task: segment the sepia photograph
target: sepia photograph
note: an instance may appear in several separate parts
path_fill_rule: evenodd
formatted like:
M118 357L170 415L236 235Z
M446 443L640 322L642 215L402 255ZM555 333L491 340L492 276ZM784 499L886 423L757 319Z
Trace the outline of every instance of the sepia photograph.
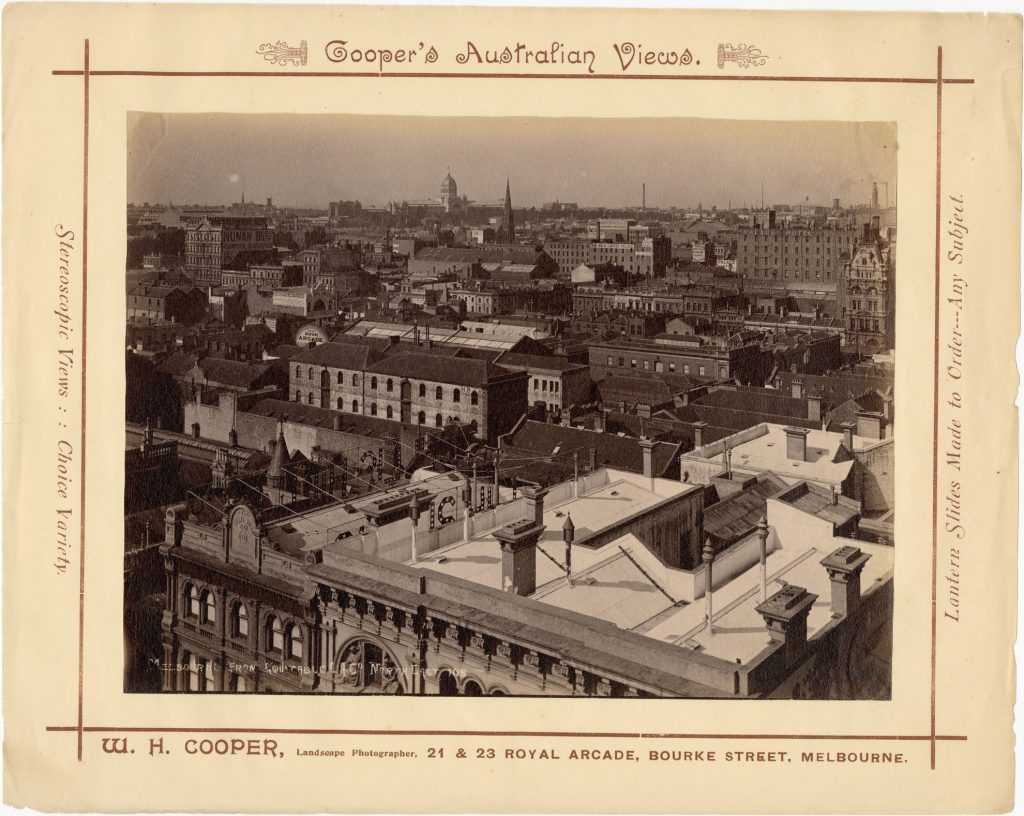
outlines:
M654 119L441 118L137 113L128 120L125 519L125 691L133 692L283 693L820 699L889 699L891 684L894 539L894 285L896 246L896 133L888 124Z

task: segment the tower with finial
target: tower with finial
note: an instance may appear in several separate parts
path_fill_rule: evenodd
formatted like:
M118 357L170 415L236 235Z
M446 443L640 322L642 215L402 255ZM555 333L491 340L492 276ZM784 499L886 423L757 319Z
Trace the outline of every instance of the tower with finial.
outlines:
M502 222L500 230L501 235L500 240L504 243L513 243L515 239L515 231L514 218L511 200L510 187L510 182L507 178Z

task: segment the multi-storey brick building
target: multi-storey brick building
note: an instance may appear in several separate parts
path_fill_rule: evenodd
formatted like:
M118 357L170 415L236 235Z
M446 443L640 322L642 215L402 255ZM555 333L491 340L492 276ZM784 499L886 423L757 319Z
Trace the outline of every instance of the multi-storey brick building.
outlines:
M576 238L554 238L545 242L544 250L558 265L559 274L567 278L581 263L590 266L611 264L622 267L629 276L647 278L662 276L671 258L671 242L667 236L660 236L638 238L635 242L602 240L587 240Z
M844 264L849 258L858 239L858 231L855 227L831 226L808 228L795 228L776 225L772 217L768 226L741 228L736 235L736 270L744 279L748 287L760 284L765 287L782 288L790 281L814 281L834 287L839 278Z
M273 250L273 231L269 229L266 217L241 215L220 214L206 216L187 227L185 268L198 284L221 284L222 270L235 263L241 253L253 253L254 257Z
M652 341L624 338L602 341L594 341L589 344L589 362L594 379L599 379L607 375L627 372L676 373L709 380L737 380L742 384L763 384L769 371L765 368L771 363L757 344L736 345L726 348L702 344L695 338L675 338L663 336Z
M165 605L161 623L163 690L170 692L280 692L438 695L747 698L889 698L893 549L853 539L836 529L826 493L802 483L752 508L766 517L733 540L705 546L703 563L693 563L704 537L703 487L651 477L651 442L646 439L644 475L604 468L546 490L526 488L518 499L466 509L474 495L465 478L450 474L318 508L275 506L257 492L230 483L167 509L164 541ZM712 609L711 596L723 591L733 602ZM861 668L855 680L845 669L853 663Z
M296 401L329 409L396 420L403 423L442 427L452 422L473 426L481 438L493 440L510 429L527 409L527 374L523 371L513 371L484 360L447 354L431 354L405 350L390 355L388 349L347 343L326 343L295 354L289 361L289 393Z

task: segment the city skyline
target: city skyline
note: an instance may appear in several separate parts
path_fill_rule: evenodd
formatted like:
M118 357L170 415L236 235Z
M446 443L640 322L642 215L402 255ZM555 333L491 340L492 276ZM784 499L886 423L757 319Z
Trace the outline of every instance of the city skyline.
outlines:
M135 202L226 205L242 199L261 202L270 196L279 207L325 208L330 200L359 200L365 207L438 198L443 175L449 171L470 201L499 204L511 178L513 206L526 209L554 201L573 202L585 207L629 208L641 206L645 183L647 208L739 207L761 206L763 182L764 203L829 205L835 197L846 207L869 202L872 183L878 183L880 201L896 202L896 126L887 123L742 121L690 119L603 119L386 117L350 115L128 114L128 201Z

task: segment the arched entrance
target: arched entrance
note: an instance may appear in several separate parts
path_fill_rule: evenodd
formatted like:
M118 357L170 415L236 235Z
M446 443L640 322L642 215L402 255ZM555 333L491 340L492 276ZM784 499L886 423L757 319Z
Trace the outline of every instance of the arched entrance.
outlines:
M474 680L467 680L463 687L463 696L483 696L483 691L481 685Z
M438 694L441 696L458 696L459 692L456 678L450 671L444 670L438 674Z
M405 694L402 672L398 661L387 651L373 641L359 638L348 642L341 650L335 665L335 671L339 678L343 691L349 690L355 693L372 693Z

